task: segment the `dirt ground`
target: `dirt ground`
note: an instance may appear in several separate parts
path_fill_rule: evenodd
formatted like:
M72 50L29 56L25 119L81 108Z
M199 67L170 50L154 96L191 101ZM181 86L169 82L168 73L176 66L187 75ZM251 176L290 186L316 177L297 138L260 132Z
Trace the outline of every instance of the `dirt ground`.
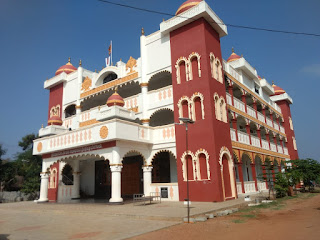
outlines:
M193 239L215 239L232 240L236 239L257 240L283 239L298 240L320 240L320 194L316 194L304 193L295 198L282 200L265 208L258 207L253 209L242 209L237 213L230 216L221 217L203 222L177 225L160 230L135 237L130 240L168 239L180 240Z

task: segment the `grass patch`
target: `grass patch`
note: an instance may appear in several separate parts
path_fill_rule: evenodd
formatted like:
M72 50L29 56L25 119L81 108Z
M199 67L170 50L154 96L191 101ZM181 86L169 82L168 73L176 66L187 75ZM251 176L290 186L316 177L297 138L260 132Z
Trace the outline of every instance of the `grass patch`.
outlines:
M231 221L234 223L243 223L246 221L243 219L236 219Z
M246 214L244 215L240 215L240 217L247 218L256 218L256 215L250 214Z

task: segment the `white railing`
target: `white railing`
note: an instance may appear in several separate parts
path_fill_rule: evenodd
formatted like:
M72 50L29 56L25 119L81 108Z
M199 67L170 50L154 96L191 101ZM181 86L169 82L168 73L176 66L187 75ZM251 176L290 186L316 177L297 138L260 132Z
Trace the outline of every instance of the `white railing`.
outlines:
M274 106L277 111L281 113L282 113L281 109L275 102Z
M260 143L260 139L257 137L251 135L251 141L253 146L261 148L259 147L261 147Z
M254 181L247 181L249 182L244 182L245 193L249 193L256 192L255 183Z
M232 102L232 98L230 94L228 93L226 93L226 96L227 104L232 105L233 105Z
M268 126L273 127L273 123L271 119L267 117L266 116L266 121L267 125L270 125Z
M257 183L258 189L258 191L262 191L267 190L266 186L266 182L262 182L258 181Z
M274 128L279 131L280 130L279 126L275 121L274 123Z
M242 143L250 145L250 142L249 135L238 130L238 140L241 144Z
M265 123L265 118L263 114L259 112L258 113L258 120L264 123Z
M63 126L65 127L74 129L74 125L76 124L76 120L75 116L70 117L66 118L63 122Z
M288 155L288 150L285 146L283 149L284 154Z
M240 194L242 193L242 183L241 182L237 182L237 193Z
M262 144L262 148L267 150L271 150L269 149L269 145L268 141L267 141L263 139L261 140Z
M283 153L283 147L280 145L278 145L277 150L278 148L278 153L284 154Z
M236 134L234 129L230 129L230 133L231 139L232 141L236 141Z
M132 109L137 108L139 104L138 103L138 99L139 101L138 95L134 95L136 96L129 97L124 99L125 104L124 107L128 109Z
M281 133L285 133L285 130L283 126L280 126L280 131Z
M272 151L277 152L277 149L275 144L274 143L270 143L270 147L271 149L270 150Z
M238 109L243 112L247 112L245 110L245 104L241 101L234 97L234 106Z
M175 141L175 128L174 124L171 124L169 125L158 127L153 131L153 138L154 142L158 143L163 142L171 141Z
M254 109L247 105L247 111L248 115L252 116L254 118L258 118L256 117L256 113L255 109Z

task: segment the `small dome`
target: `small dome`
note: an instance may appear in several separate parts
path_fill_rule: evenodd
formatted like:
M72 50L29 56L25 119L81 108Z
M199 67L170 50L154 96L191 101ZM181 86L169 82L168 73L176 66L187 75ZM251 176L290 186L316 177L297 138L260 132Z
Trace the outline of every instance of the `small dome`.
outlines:
M110 107L115 105L123 107L125 104L124 100L123 99L117 92L117 90L115 90L115 94L114 92L108 99L107 102L107 106L109 106Z
M67 74L71 73L77 70L77 68L72 65L71 62L70 58L69 57L68 62L67 64L62 66L57 70L55 74L56 76L63 72L65 72Z
M227 62L231 62L239 59L242 58L234 52L234 48L232 48L232 53L228 59Z
M272 86L274 89L275 94L272 96L276 95L280 95L284 93L286 93L282 88L278 86L273 83Z
M51 116L53 117L50 117L48 121L48 125L57 125L61 126L63 122L62 121L60 117L56 116Z
M178 15L197 5L201 2L203 1L201 0L189 0L185 2L178 8L178 9L176 13L176 15Z

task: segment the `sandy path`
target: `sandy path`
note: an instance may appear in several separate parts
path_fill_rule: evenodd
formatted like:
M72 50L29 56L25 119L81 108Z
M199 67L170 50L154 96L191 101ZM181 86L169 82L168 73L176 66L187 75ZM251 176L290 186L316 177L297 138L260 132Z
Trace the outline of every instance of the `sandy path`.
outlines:
M256 240L284 239L297 240L320 240L320 194L305 199L305 197L287 200L284 205L277 209L267 208L269 209L261 209L258 213L252 212L244 212L233 215L210 220L202 223L188 224L182 224L142 235L132 238L132 240L168 239L179 239L183 240L190 239L214 239L233 240L237 239Z

